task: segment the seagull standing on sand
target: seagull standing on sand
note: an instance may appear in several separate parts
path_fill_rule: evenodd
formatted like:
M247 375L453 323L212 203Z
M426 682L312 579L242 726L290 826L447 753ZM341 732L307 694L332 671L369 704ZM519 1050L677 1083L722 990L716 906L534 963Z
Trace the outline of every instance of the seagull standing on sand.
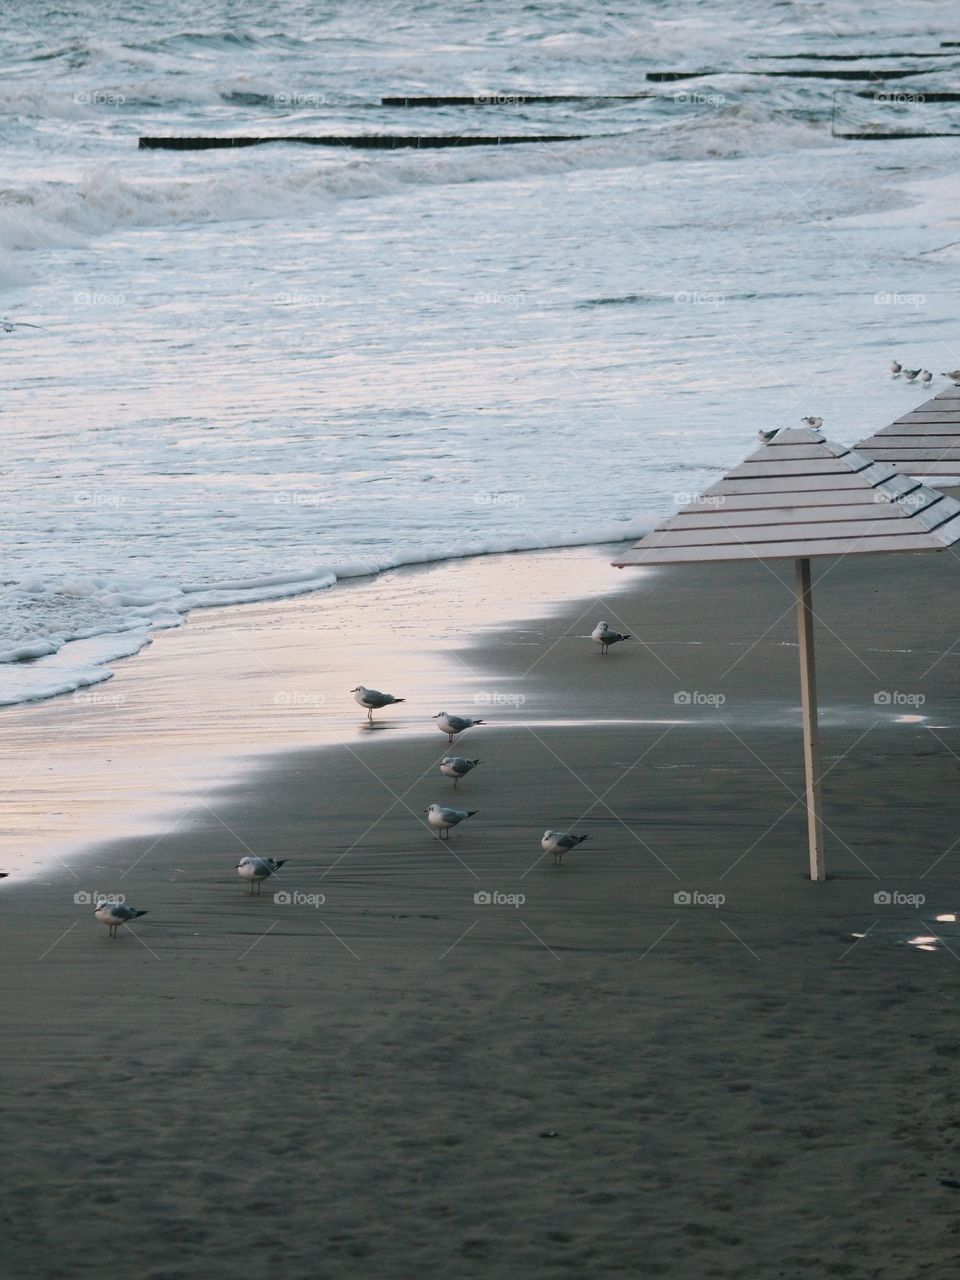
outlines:
M455 736L472 727L485 724L485 720L459 716L442 712L433 717L437 723L437 727L448 736L448 741L452 743Z
M263 880L277 873L281 867L285 865L286 859L278 860L272 858L250 857L244 857L236 866L237 873L240 877L250 882L250 893L260 895Z
M914 370L902 369L903 377L909 382L914 382L922 371L919 368Z
M100 922L109 926L109 937L117 938L117 929L132 920L147 914L146 910L139 910L112 899L103 899L96 907L94 913L96 919Z
M922 384L927 385L932 381L933 375L929 370L924 369L920 375L920 380Z
M760 429L757 434L759 440L763 443L769 443L779 433L779 428L775 428L767 431Z
M601 654L606 654L612 645L630 638L630 634L623 634L612 630L605 619L597 623L591 634L591 640L601 646Z
M814 429L818 429L823 426L823 421L822 417L816 416L806 416L801 419L806 425Z
M463 811L447 807L434 803L425 811L427 815L430 826L437 830L439 839L449 838L449 832L450 828L459 824L470 817L475 815L478 811Z
M351 691L354 695L356 702L368 710L368 720L372 722L372 713L374 709L381 709L387 706L404 702L405 698L398 698L393 695L359 685Z
M454 788L456 789L460 778L464 777L480 763L479 759L472 760L460 757L443 757L440 766L441 773L454 779Z
M572 850L588 839L589 835L579 835L569 832L558 832L551 830L546 830L542 838L541 846L544 851L553 854L554 866L562 865L562 859L563 853Z
M891 374L895 377L901 373L902 369L902 364L895 359L892 359L890 366Z

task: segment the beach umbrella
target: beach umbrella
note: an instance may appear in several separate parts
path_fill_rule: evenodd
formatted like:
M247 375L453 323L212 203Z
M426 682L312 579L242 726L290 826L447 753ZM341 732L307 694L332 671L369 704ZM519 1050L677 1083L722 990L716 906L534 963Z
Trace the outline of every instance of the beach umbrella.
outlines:
M939 477L960 477L960 387L951 387L875 433L863 439L854 447L877 461L886 461L908 475Z
M821 804L811 571L812 558L870 554L942 551L960 540L960 502L897 471L893 466L829 441L811 429L788 429L778 433L677 514L662 523L612 563L618 567L754 559L789 559L795 561L795 593L799 646L810 879L825 880Z

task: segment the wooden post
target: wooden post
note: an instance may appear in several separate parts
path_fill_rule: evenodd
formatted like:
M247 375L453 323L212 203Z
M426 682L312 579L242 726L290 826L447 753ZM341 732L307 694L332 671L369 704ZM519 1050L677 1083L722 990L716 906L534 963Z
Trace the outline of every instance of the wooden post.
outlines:
M810 880L821 881L826 879L821 808L817 698L815 664L810 562L808 558L796 559L796 589L803 725L803 731Z

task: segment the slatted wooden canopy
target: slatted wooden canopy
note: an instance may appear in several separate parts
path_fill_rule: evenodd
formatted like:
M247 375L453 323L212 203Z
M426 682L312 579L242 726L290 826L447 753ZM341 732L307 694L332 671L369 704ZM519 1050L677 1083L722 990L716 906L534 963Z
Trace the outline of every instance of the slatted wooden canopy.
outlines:
M875 552L938 551L960 538L960 503L898 471L890 463L874 461L863 453L826 441L815 431L804 428L781 431L675 515L665 520L614 563L621 566L737 559L804 558Z
M827 441L813 429L782 430L676 515L669 517L614 562L617 567L753 559L793 559L796 563L796 597L800 662L810 879L825 880L821 802L810 558L868 554L941 551L960 541L960 503L896 470L890 463Z
M896 420L892 424L861 440L855 447L875 460L888 462L909 475L960 477L960 387L951 387Z

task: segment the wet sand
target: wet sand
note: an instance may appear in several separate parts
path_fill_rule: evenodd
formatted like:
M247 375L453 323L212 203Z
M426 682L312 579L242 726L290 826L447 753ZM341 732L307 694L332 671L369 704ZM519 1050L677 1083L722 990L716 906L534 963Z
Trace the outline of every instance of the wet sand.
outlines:
M234 784L210 788L184 821L98 846L85 861L3 888L8 1044L7 1150L18 1159L0 1249L15 1276L84 1277L104 1270L106 1241L123 1240L122 1271L139 1277L594 1276L910 1278L947 1275L958 1262L955 1031L960 926L941 917L960 907L957 559L948 554L823 563L816 592L829 881L806 880L797 666L788 566L751 564L621 575L622 595L579 599L536 620L486 631L439 674L447 707L487 718L454 748L483 762L456 791L436 771L447 745L428 720L438 706L413 702L335 744L276 752ZM150 913L113 943L75 894L118 891ZM245 852L289 859L277 881L250 898L232 868ZM479 810L442 845L425 829L422 811L434 800ZM589 832L590 840L555 869L538 847L545 826ZM603 658L586 637L599 615L636 637Z

